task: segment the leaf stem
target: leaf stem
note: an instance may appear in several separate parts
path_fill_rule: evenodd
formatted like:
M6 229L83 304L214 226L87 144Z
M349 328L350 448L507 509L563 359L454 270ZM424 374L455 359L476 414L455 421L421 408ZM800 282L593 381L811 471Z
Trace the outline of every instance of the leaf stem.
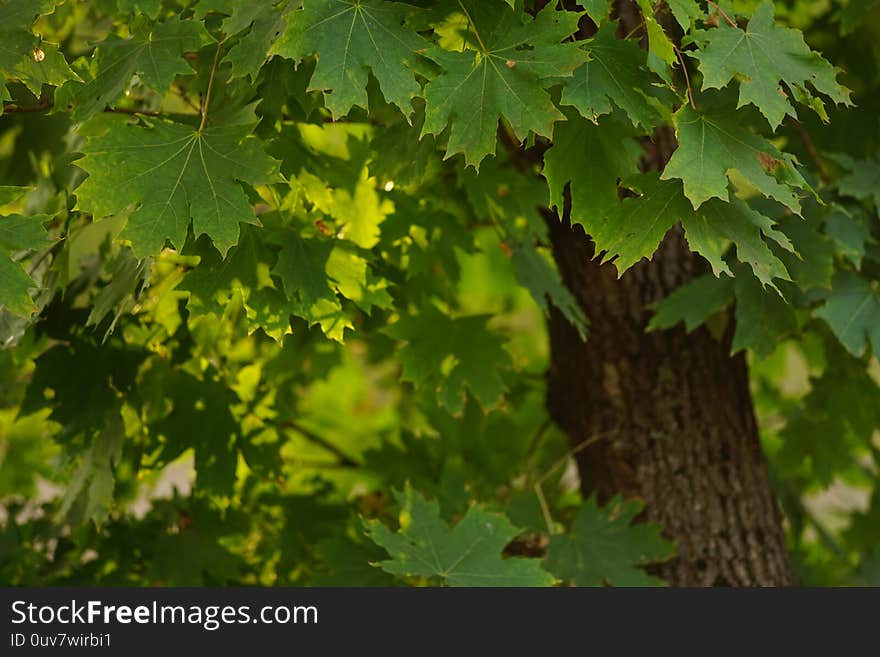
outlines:
M678 47L673 44L672 46L677 56L682 68L686 84L689 101L692 109L696 110L696 107L693 92L690 82L688 71L682 54Z
M205 98L201 110L201 119L198 131L199 133L203 132L207 119L209 105L214 81L219 62L222 46L225 40L225 35L218 42L213 61L209 79Z
M707 0L707 4L715 8L726 21L729 25L735 28L739 27L730 17L717 3L712 0Z
M484 54L489 52L486 46L483 42L476 28L476 26L472 18L462 2L458 0L459 5L473 29L474 36L475 36Z
M815 164L818 175L822 182L827 184L830 180L824 162L808 132L798 120L789 115L788 120L795 129L802 141L809 155Z

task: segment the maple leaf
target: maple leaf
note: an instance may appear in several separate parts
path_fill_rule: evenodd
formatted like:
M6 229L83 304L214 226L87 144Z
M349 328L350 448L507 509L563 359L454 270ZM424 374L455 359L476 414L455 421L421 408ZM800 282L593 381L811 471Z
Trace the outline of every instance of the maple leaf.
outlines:
M334 117L344 116L354 104L367 109L367 85L369 72L375 77L386 100L396 105L408 116L412 111L411 100L421 90L412 72L406 69L428 44L416 33L403 25L407 10L406 5L380 0L349 1L345 0L304 0L302 11L295 11L290 15L287 28L273 47L273 52L296 61L316 53L318 60L309 89L325 91L325 104ZM346 35L341 43L340 35Z
M805 219L794 216L784 216L777 221L779 228L791 242L793 250L777 250L780 258L784 263L792 278L802 290L809 290L815 287L830 288L834 267L835 246L833 241L820 232L821 217L810 216Z
M836 210L825 220L824 231L833 241L836 253L840 254L852 263L854 267L861 268L861 264L866 252L867 245L873 242L869 229L865 222L840 210Z
M192 73L192 68L182 56L185 52L197 50L205 37L205 29L201 23L190 20L170 20L156 25L139 24L131 38L127 39L112 36L99 44L95 54L82 74L88 78L84 82L74 81L67 83L58 92L56 104L63 106L71 105L74 119L81 121L111 105L122 96L135 73L144 84L161 95L169 89L176 76Z
M716 274L731 272L722 257L725 250L731 243L735 246L737 260L750 265L755 276L765 285L775 287L773 280L777 278L788 281L790 277L783 262L772 253L764 238L770 239L786 251L793 252L794 248L787 236L773 226L773 221L734 196L729 203L713 200L708 202L691 218L686 218L683 223L690 248L706 257Z
M773 278L789 280L785 265L771 252L763 237L771 239L787 251L794 251L787 236L774 228L772 221L735 197L729 203L713 199L694 211L677 182L664 182L653 172L631 177L625 185L641 192L640 197L624 199L604 216L584 224L585 229L593 238L601 258L607 261L616 256L614 263L620 275L640 259L652 255L668 230L680 221L690 248L706 258L717 276L722 273L733 274L722 257L730 243L735 244L737 258L750 266L763 284L773 286Z
M157 458L164 463L168 463L179 457L186 450L193 449L197 484L207 491L223 494L231 494L236 479L237 441L241 428L230 410L238 400L235 394L220 381L209 378L199 379L183 370L167 370L163 379L162 389L171 403L171 412L151 424L151 429L164 438L161 451Z
M368 266L368 261L341 241L285 234L277 261L272 270L281 280L284 289L289 298L298 302L294 313L306 319L310 325L317 323L328 337L342 341L345 328L354 329L337 296L337 292L353 301L368 314L376 307L390 307L391 299L387 291L388 281L376 277Z
M610 113L615 105L625 112L635 126L642 126L647 129L659 124L664 118L660 103L652 96L657 93L656 76L647 69L646 53L635 42L621 39L616 36L617 23L610 22L603 25L592 39L585 43L589 60L575 70L572 76L563 80L561 104L573 106L586 118L595 122L599 116Z
M808 101L814 99L806 87L807 83L837 104L850 105L849 90L837 83L836 77L839 71L807 46L800 31L779 26L774 23L774 6L772 2L764 2L757 7L745 31L721 21L716 29L695 31L689 39L699 45L699 50L686 53L698 60L703 79L702 89L723 88L736 77L739 81L739 107L751 103L760 110L774 130L781 123L785 115L796 116L795 110L780 83L785 83L797 94L803 94Z
M713 315L722 311L735 299L735 311L736 325L731 345L731 354L749 348L762 358L769 356L776 348L781 338L796 332L798 325L794 310L790 303L775 290L769 290L750 272L740 264L736 269L734 279L724 274L719 277L704 275L678 288L670 295L654 306L656 313L649 323L649 329L669 328L683 321L688 332L692 331Z
M78 76L71 70L56 44L47 43L31 32L31 27L38 16L52 13L60 0L1 0L0 5L0 100L12 100L5 83L12 78L18 80L36 95L39 95L43 84L58 86Z
M210 13L225 14L222 24L223 32L228 36L239 35L234 44L227 48L223 54L223 60L232 64L232 77L247 76L254 77L265 62L275 41L285 29L287 3L255 2L248 0L202 0L194 7L196 17L202 17Z
M873 158L855 160L846 156L835 158L849 171L836 182L841 194L862 200L871 200L876 208L880 208L880 163Z
M550 192L550 204L562 211L565 185L570 182L572 220L578 222L587 217L601 215L609 208L618 204L617 181L636 172L638 160L641 150L633 138L636 133L629 126L609 117L596 124L575 115L568 110L566 121L556 124L553 134L553 145L544 155L543 174L547 180Z
M215 127L199 131L187 126L158 120L148 127L114 121L106 133L90 139L82 150L85 154L80 166L90 175L77 191L78 207L99 217L121 213L131 206L135 206L121 237L131 240L133 249L139 257L159 253L166 239L178 247L183 245L191 220L194 235L208 234L223 254L238 240L239 222L258 223L252 207L238 181L256 184L272 182L278 179L278 163L264 153L258 140L249 136L250 126Z
M155 18L159 13L162 4L161 0L118 0L118 4L120 12L131 13L137 11L141 12L151 17Z
M520 532L504 515L484 511L476 506L470 507L464 517L451 530L440 517L439 505L435 500L429 501L408 485L402 492L394 491L401 508L399 514L400 531L394 533L377 520L367 522L368 536L387 551L391 559L379 562L379 566L388 573L410 577L437 577L447 586L458 587L515 586L548 586L554 583L554 577L542 569L539 560L524 558L502 558L502 551Z
M853 272L841 271L833 278L831 290L824 304L813 313L826 321L839 341L849 352L858 357L864 354L870 341L875 353L880 352L880 295L871 283Z
M463 407L465 387L485 406L492 406L499 400L505 388L499 371L509 366L510 358L503 346L501 339L486 329L487 316L471 316L452 318L429 306L416 316L405 316L386 330L388 334L407 343L397 353L403 368L403 377L419 386L436 390L440 402L455 414ZM451 367L446 366L451 360Z
M38 286L21 264L12 258L16 252L40 248L47 245L47 236L41 223L49 220L50 216L42 215L32 216L10 215L0 217L0 306L5 306L10 312L23 317L29 316L34 309L34 304L28 291Z
M730 170L735 170L763 194L778 201L796 213L800 214L800 203L795 190L812 190L796 168L794 157L781 152L769 142L742 125L743 118L738 112L720 107L696 110L685 104L675 115L675 127L678 145L663 172L662 179L680 178L683 182L685 193L696 209L709 198L728 199L728 180Z
M697 0L665 0L675 19L685 32L691 27L692 21L703 18L704 14Z
M464 154L466 164L476 168L485 157L495 152L495 136L499 120L504 117L517 138L524 138L529 131L550 137L554 123L565 118L554 105L545 89L546 80L569 75L587 57L576 43L559 43L577 30L579 13L558 11L550 4L530 22L523 24L517 14L501 3L494 1L460 0L459 5L467 20L468 29L464 41L471 47L461 52L446 51L438 47L430 49L426 54L443 68L444 72L430 81L425 88L426 116L422 134L439 135L450 125L446 157L459 153Z
M512 249L511 258L519 283L528 289L538 306L549 316L551 304L563 314L572 326L576 328L582 339L586 339L588 322L585 314L577 300L564 283L557 269L551 264L552 258L539 251L536 245L517 242Z
M759 358L766 358L774 351L782 338L789 336L797 331L798 324L794 309L790 303L776 291L766 289L763 283L746 271L737 271L734 282L735 298L736 325L731 346L731 354L747 348L752 350Z
M706 274L676 288L670 295L653 305L655 313L649 323L649 329L658 329L671 328L680 322L684 323L687 332L691 332L706 321L708 317L725 309L733 297L733 279L726 275L717 276Z
M546 563L548 569L563 580L578 586L654 586L663 584L662 580L648 575L640 566L669 559L674 553L674 545L663 538L659 525L641 523L633 525L633 520L642 510L643 504L637 501L626 501L616 496L603 508L598 507L595 497L590 497L580 506L569 534L556 534L551 536Z

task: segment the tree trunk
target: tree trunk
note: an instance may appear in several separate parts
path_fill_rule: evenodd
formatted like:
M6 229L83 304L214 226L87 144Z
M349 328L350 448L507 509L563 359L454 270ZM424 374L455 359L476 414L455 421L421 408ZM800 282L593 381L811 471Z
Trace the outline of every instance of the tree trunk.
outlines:
M651 262L642 261L618 279L614 266L596 264L593 244L580 227L558 219L549 221L554 254L565 282L590 318L590 334L585 344L560 312L552 311L550 325L552 359L549 373L548 406L552 417L567 433L573 446L593 436L598 440L577 455L583 492L605 500L617 493L646 502L645 519L660 523L678 546L678 557L652 571L676 586L762 586L795 584L778 509L769 480L752 407L744 355L730 356L730 335L719 342L703 327L688 335L682 327L648 333L644 330L652 312L647 307L704 270L704 261L690 252L679 228L671 230Z
M613 264L597 265L593 244L582 228L552 214L547 217L554 255L564 280L590 319L589 338L585 343L560 312L553 309L550 317L551 364L548 375L548 410L575 447L590 439L596 442L577 453L582 490L587 495L596 492L601 502L618 493L646 502L645 519L660 523L678 548L678 557L651 570L675 586L766 586L795 584L777 503L770 484L751 401L746 363L743 353L730 357L732 330L720 341L702 327L688 335L682 327L646 333L652 304L708 269L706 261L690 252L679 226L669 232L651 262L642 261L619 278ZM642 169L662 170L677 145L671 129L656 129L653 141L646 141ZM619 0L613 5L621 36L633 33L642 22L640 8L631 0ZM590 37L596 27L587 20L578 38ZM666 29L671 35L679 28L671 23Z

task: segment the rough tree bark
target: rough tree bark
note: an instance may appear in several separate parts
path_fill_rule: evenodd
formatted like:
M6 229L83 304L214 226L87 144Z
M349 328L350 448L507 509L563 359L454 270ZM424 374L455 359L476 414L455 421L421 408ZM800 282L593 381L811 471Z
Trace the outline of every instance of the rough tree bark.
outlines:
M690 252L679 227L669 232L651 262L642 261L619 278L613 264L597 265L593 243L580 227L554 216L548 219L554 255L564 280L591 320L589 339L584 343L560 312L552 311L549 327L552 357L548 377L548 408L575 446L594 436L596 441L577 455L583 491L604 500L617 493L646 501L645 519L659 522L678 547L678 556L655 571L674 586L731 586L790 585L795 583L776 500L770 485L753 409L744 355L730 356L730 334L718 341L703 327L687 335L683 328L645 332L652 311L647 307L706 270L705 261ZM646 152L644 168L660 169L675 146L670 132L661 130Z
M552 417L566 431L573 447L592 437L596 441L577 455L583 493L597 493L601 501L619 493L646 502L645 519L660 523L678 546L678 557L654 569L657 574L676 586L766 586L795 584L776 498L772 491L756 425L744 355L730 356L730 334L718 341L703 327L688 335L683 328L645 332L652 311L647 307L706 270L706 262L690 252L679 227L669 232L651 262L642 261L619 278L615 266L594 261L594 245L580 226L571 227L568 217L547 216L554 255L565 282L590 318L590 338L584 343L560 312L552 311L550 320L551 364L548 374L548 407ZM661 170L676 146L671 129L660 129L646 148L643 169ZM616 4L623 34L629 32L641 22L636 4L625 0Z

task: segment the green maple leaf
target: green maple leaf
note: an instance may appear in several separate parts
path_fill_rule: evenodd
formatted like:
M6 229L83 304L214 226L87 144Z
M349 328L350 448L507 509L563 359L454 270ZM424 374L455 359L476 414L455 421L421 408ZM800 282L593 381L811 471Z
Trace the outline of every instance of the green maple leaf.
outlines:
M81 434L93 435L106 426L114 413L118 414L119 394L131 389L140 366L147 355L146 351L137 347L108 342L99 347L85 340L77 340L69 344L53 346L35 360L36 366L21 405L21 414L26 415L47 407L51 409L50 419L62 426L61 436L65 439ZM77 372L77 377L71 377L70 372Z
M676 222L688 219L694 215L693 209L684 197L678 184L667 185L660 181L656 172L630 178L625 185L643 193L637 198L628 198L611 206L605 214L580 222L596 244L596 253L605 252L601 258L606 261L616 256L614 263L620 275L641 259L651 257L658 247L665 234Z
M671 294L654 305L655 314L649 322L649 329L660 329L671 328L680 322L684 322L686 331L691 332L706 321L708 317L725 309L733 296L733 279L726 275L716 276L707 274L699 277L675 289Z
M0 96L4 100L12 100L5 85L8 80L15 79L26 85L35 95L39 95L43 84L58 86L67 81L78 77L69 67L64 57L58 50L58 45L44 42L31 32L31 27L38 16L52 13L61 0L0 0Z
M236 479L237 443L241 428L230 410L239 400L235 394L220 381L209 379L200 380L182 369L163 371L162 389L172 405L171 410L166 416L152 423L150 429L163 438L161 451L158 457L162 463L169 463L177 458L188 449L194 449L194 463L197 475L197 485L212 493L231 494Z
M277 261L272 270L281 280L285 293L299 304L295 314L304 318L311 324L319 323L328 337L341 341L345 328L353 329L350 318L344 313L337 292L353 301L368 314L376 307L386 308L391 306L391 298L387 291L388 281L377 277L368 266L367 260L340 241L285 234Z
M188 126L157 120L150 128L119 122L113 123L105 134L90 139L82 150L86 154L80 164L90 175L77 191L78 207L99 217L121 213L131 206L137 207L130 215L121 237L131 240L133 250L139 257L157 254L166 240L179 247L183 245L191 221L194 235L208 234L223 254L238 240L240 222L258 224L253 209L238 181L254 184L273 182L278 179L278 163L265 154L257 138L249 136L250 126L212 127L199 132Z
M853 272L841 271L833 278L831 292L827 298L825 304L815 311L814 315L826 321L842 345L855 356L863 356L870 342L873 346L874 353L880 352L880 295L872 283Z
M588 217L599 215L618 203L617 180L636 173L638 160L641 150L633 138L636 133L629 126L609 117L596 124L575 115L568 110L566 114L568 120L556 124L553 134L553 146L545 153L543 173L547 180L550 192L550 204L562 211L565 186L570 182L571 214L573 220L579 222Z
M286 1L279 4L271 2L253 2L249 0L201 0L194 9L197 17L203 17L210 12L225 15L221 28L227 37L248 31L238 37L236 42L223 53L223 60L232 64L232 77L255 76L265 62L275 41L284 30L286 25L285 15L287 6Z
M651 329L670 328L683 320L688 333L702 324L711 316L723 310L735 298L736 327L731 347L733 353L746 348L753 350L759 357L765 358L774 351L781 338L795 332L798 326L793 307L776 291L768 290L747 270L739 266L735 277L704 275L678 288L670 295L655 305L656 312L649 325Z
M702 89L723 88L735 77L739 80L739 107L750 103L758 108L774 129L781 123L785 115L796 116L795 110L780 83L785 83L797 95L803 95L808 101L814 99L806 87L807 83L836 103L850 105L849 90L836 82L838 70L807 46L800 31L775 25L773 2L765 2L759 5L745 30L727 25L723 20L716 29L695 31L690 39L699 45L699 50L686 53L699 60L703 78Z
M118 411L108 413L104 425L93 440L70 479L61 502L60 514L67 515L80 501L82 505L82 516L93 521L99 527L106 521L113 502L113 495L115 484L114 469L121 462L125 435L123 420Z
M735 111L722 108L708 108L698 111L685 104L675 115L675 125L678 147L663 171L662 179L680 178L683 182L685 193L696 209L709 198L728 199L728 179L730 170L735 170L764 195L778 201L799 215L801 206L795 190L811 190L795 166L794 157L780 151L769 142L742 125L742 116Z
M110 282L95 295L92 308L86 323L87 327L99 325L110 314L113 318L105 335L109 335L114 329L117 322L124 313L131 311L137 301L135 292L142 285L148 285L151 272L152 258L137 259L128 247L120 250L105 267Z
M403 378L427 389L435 390L441 403L454 413L463 409L465 387L487 408L498 402L505 388L500 372L509 366L510 358L503 346L502 340L486 329L487 316L471 316L452 318L429 306L416 316L405 316L386 330L388 334L407 343L397 351L403 370Z
M525 243L516 243L512 249L511 260L520 284L527 288L540 308L549 315L551 302L578 331L582 339L586 339L588 322L585 314L577 300L563 282L558 270L551 263L552 258L544 254L535 244Z
M611 9L610 0L585 0L579 3L586 11L589 17L599 26L608 16Z
M433 48L425 54L443 67L444 72L430 81L425 89L426 116L422 134L439 135L450 125L446 157L459 153L464 154L466 164L478 167L484 157L495 152L495 137L499 119L505 118L517 138L524 138L529 131L549 137L555 122L564 119L545 89L550 79L568 75L584 60L585 54L576 43L559 43L576 31L580 14L557 10L550 4L531 22L523 24L517 14L504 5L495 1L460 0L459 4L467 19L468 30L464 37L470 49L454 52Z
M798 327L794 309L790 303L774 290L768 290L753 276L746 272L737 272L734 284L736 300L736 329L734 333L731 348L732 353L747 348L753 350L759 358L765 358L773 352L781 339L795 333Z
M835 246L833 241L819 231L819 218L811 216L806 219L794 216L784 216L779 221L780 230L791 240L794 249L790 251L777 250L780 258L784 263L793 280L805 291L815 287L830 288L834 267Z
M837 185L841 194L862 200L871 200L876 208L880 208L880 164L873 158L855 160L846 156L837 156L837 160L849 170L838 180Z
M412 112L411 99L421 91L413 73L405 67L413 65L419 54L428 44L416 33L403 25L408 9L406 5L382 0L349 1L345 0L305 0L301 11L290 13L287 28L273 48L273 52L297 61L316 53L318 60L310 85L310 90L325 90L325 105L336 118L343 116L355 105L367 108L367 83L370 72L375 77L386 100L396 105L408 116ZM340 35L346 35L341 43Z
M733 197L729 203L713 200L703 205L693 218L686 219L683 223L690 247L707 259L716 275L722 272L733 275L722 257L728 245L734 244L738 261L748 264L762 284L775 287L772 279L791 280L783 262L772 253L764 238L769 239L786 251L794 252L793 246L785 235L774 227L770 219L753 209L740 199Z
M776 459L782 469L801 477L806 476L823 486L828 486L843 473L860 471L859 461L865 449L869 449L880 421L880 389L863 362L849 355L839 346L830 341L826 367L820 376L809 379L810 390L793 408L786 425L780 433L783 445Z
M390 281L374 274L367 260L342 241L331 252L327 264L327 275L334 283L339 293L353 301L364 311L369 314L376 308L389 308L393 305L391 297L387 290Z
M403 492L394 491L401 508L399 515L400 530L394 533L377 520L367 522L368 534L373 541L385 549L392 558L378 563L385 572L400 576L438 578L447 586L458 587L512 586L548 586L554 583L554 577L543 570L538 560L525 558L502 558L502 551L520 532L504 515L487 512L475 506L470 507L464 517L451 530L440 517L439 504L435 501L429 501L408 485Z
M153 18L157 16L161 8L162 0L118 0L119 10L126 13L131 13L137 11L141 12Z
M698 0L665 0L675 19L685 32L690 28L693 21L705 17Z
M47 245L47 236L41 223L50 220L49 216L42 215L34 216L8 215L10 216L0 216L0 306L5 306L10 312L23 317L29 316L34 309L34 304L29 293L31 289L38 287L21 263L12 259L15 252L38 249Z
M854 267L861 268L861 264L866 252L867 245L873 242L868 226L856 216L851 216L840 209L835 209L825 222L824 232L833 240L836 253L840 254L852 263Z
M733 274L722 257L731 243L736 247L737 258L750 266L762 283L773 286L773 279L790 280L785 266L772 252L764 241L765 236L790 252L793 248L786 236L774 228L771 221L734 196L729 203L714 199L705 203L695 212L685 197L680 183L662 181L655 172L631 177L626 185L641 192L640 197L623 199L604 216L583 225L596 243L597 252L604 251L602 258L607 261L616 256L614 263L620 275L639 260L653 255L668 230L680 220L690 247L709 261L716 275L722 273Z
M637 501L626 501L616 496L603 509L598 506L594 496L582 503L568 534L556 534L551 537L546 563L548 569L566 582L579 586L654 586L663 584L662 580L649 575L639 566L667 560L674 555L674 545L663 538L659 526L651 524L633 524L634 519L641 511L644 505Z
M589 58L587 62L574 71L572 76L563 80L561 104L575 107L582 116L595 122L600 115L611 113L615 105L623 110L635 126L641 126L648 129L663 121L664 113L659 102L653 97L657 92L657 77L647 69L646 52L640 48L636 42L621 39L616 36L617 23L610 22L603 25L592 39L585 44Z
M76 120L81 121L111 105L122 96L135 73L144 84L161 95L168 90L177 75L190 74L194 71L183 57L184 52L197 51L206 35L203 24L198 21L173 19L156 25L142 23L137 26L131 39L123 39L113 36L100 43L83 76L87 78L84 82L69 82L59 91L55 104L72 106L72 115Z

